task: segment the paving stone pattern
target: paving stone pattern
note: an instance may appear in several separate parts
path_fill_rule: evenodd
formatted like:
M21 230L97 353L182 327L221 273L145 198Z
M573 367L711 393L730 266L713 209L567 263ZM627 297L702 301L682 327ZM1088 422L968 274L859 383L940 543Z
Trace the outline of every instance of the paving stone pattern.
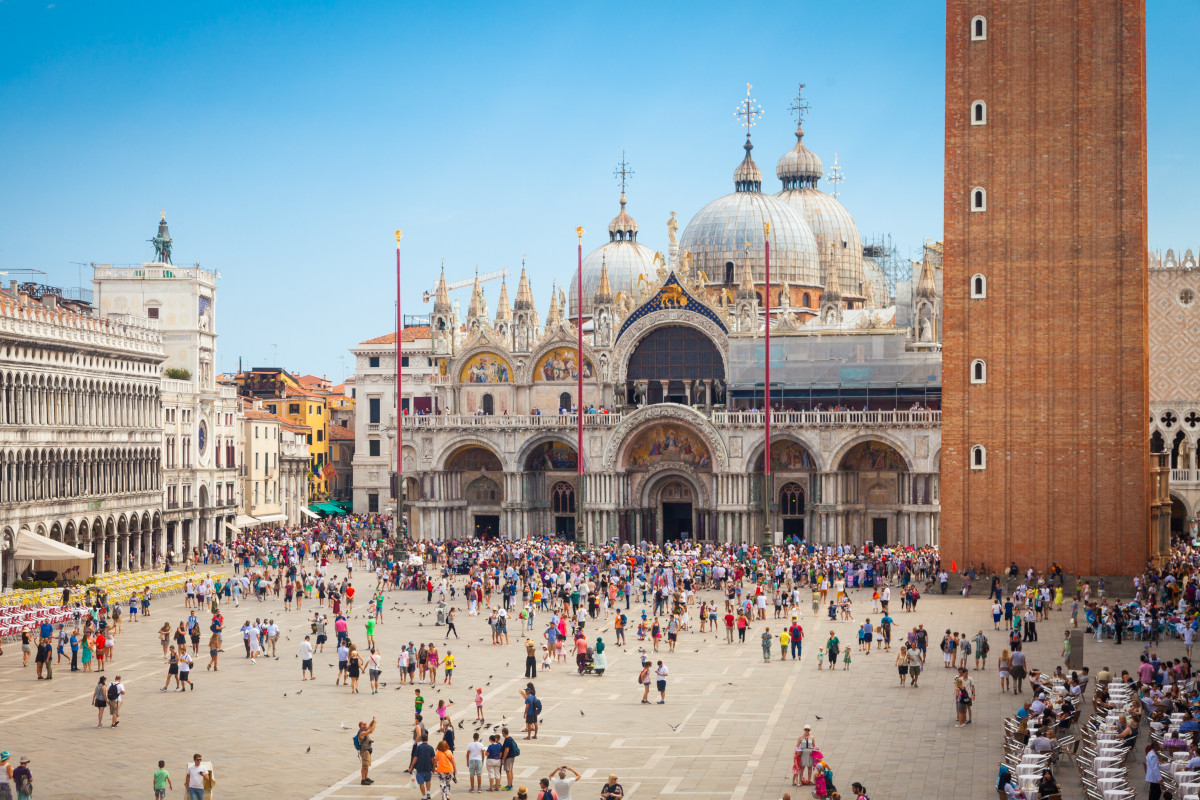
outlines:
M458 614L459 639L448 643L457 660L453 687L425 688L427 725L439 698L453 698L461 776L454 795L468 795L465 749L474 728L473 688L484 686L487 724L508 724L521 745L515 783L535 790L539 778L564 763L585 775L574 795L595 798L609 772L617 772L629 798L680 795L744 798L810 797L810 788L789 786L793 748L804 724L810 724L842 790L861 780L874 799L989 796L1001 750L1001 717L1016 711L1019 699L999 692L995 663L1004 635L991 633L990 606L984 598L926 596L915 613L894 612L900 630L922 623L932 632L929 660L918 689L899 688L892 653L858 653L855 632L871 605L866 591L855 591L857 621L832 623L806 612L803 660L779 662L776 642L770 663L763 663L759 638L765 624L777 635L784 621L755 622L744 644L725 644L724 633L681 633L677 652L657 654L671 670L666 705L641 705L634 623L627 648L615 647L610 620L596 625L609 645L609 670L603 677L576 675L573 663L558 665L535 680L545 719L538 741L522 740L523 637L512 619L509 646L492 646L485 619ZM8 643L0 660L0 747L30 758L39 797L126 798L151 795L151 775L159 758L167 760L179 798L186 764L194 751L214 764L216 798L268 793L273 798L416 798L408 768L414 692L397 680L396 651L401 642L436 641L445 655L445 628L437 628L423 592L390 592L376 637L388 666L380 694L372 696L365 674L357 696L334 684L336 653L331 645L315 659L318 681L301 682L297 652L315 604L306 603L303 611L283 612L281 599L226 608L228 630L219 673L206 672L204 641L192 693L160 692L166 671L155 632L165 618L174 624L186 618L182 596L161 599L149 621L128 624L117 640L115 664L129 691L120 727L98 729L90 698L95 676L58 669L53 681L35 681L33 666L20 667L20 646ZM988 672L974 674L979 690L972 726L954 728L952 671L942 669L936 645L946 627L974 635L982 626L993 642ZM282 626L277 659L246 660L237 629L244 619L272 615ZM378 718L372 786L361 786L351 739L358 719ZM1051 669L1059 658L1065 611L1040 624L1041 642L1026 646L1032 665ZM1131 667L1141 650L1137 644L1097 644L1088 636L1084 662L1091 666ZM815 646L832 630L853 649L850 670L818 671ZM365 644L361 603L351 620L351 636ZM1174 642L1159 649L1163 656L1180 656L1183 646ZM1073 792L1069 767L1058 770L1070 796ZM358 583L360 594L370 594L370 584ZM536 619L539 636L548 615Z

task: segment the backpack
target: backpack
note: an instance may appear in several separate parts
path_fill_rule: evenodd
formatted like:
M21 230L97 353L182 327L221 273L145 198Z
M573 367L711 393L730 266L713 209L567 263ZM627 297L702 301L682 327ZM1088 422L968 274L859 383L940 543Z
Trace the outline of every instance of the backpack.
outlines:
M356 751L361 749L360 744L360 739L359 732L356 732L353 737L353 745Z
M540 716L543 708L542 703L536 696L533 705L533 709L535 716Z
M962 655L971 655L972 651L972 647L969 641L965 641L962 646Z

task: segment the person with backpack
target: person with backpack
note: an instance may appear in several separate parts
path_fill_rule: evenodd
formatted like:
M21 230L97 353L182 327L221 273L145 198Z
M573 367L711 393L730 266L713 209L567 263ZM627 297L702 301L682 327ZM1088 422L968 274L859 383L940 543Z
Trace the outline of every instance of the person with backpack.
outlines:
M534 686L531 681L525 690L520 692L525 704L525 725L526 739L538 739L538 719L542 711L542 702L536 696Z
M370 723L360 720L358 730L353 738L353 745L360 758L361 774L360 785L369 785L374 782L368 775L372 760L373 744L371 737L376 728L376 720L373 716Z
M550 786L550 781L546 778L542 778L540 781L540 787L535 800L559 800L558 796Z
M503 736L502 747L502 766L505 772L507 782L503 790L508 791L512 790L513 778L515 762L515 758L520 755L520 750L515 740L510 735L510 730L504 726L501 730Z
M28 766L31 760L27 757L20 758L20 765L12 772L12 782L16 789L18 800L30 800L33 794L33 787L32 774Z
M111 726L115 728L119 723L120 710L124 695L126 691L121 679L121 675L116 675L113 680L108 686L106 693L106 698L107 706L110 712Z

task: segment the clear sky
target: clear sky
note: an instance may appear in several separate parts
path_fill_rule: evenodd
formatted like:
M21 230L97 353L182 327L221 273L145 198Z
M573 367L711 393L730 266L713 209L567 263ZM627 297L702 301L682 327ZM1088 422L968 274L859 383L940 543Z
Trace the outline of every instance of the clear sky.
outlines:
M78 262L131 263L149 260L159 210L167 210L178 264L200 263L223 274L218 296L219 370L274 364L339 380L353 369L348 347L393 329L394 228L404 228L405 312L425 313L420 290L433 287L443 258L450 280L508 266L512 297L523 253L543 316L554 280L568 282L575 263L575 225L586 227L585 251L602 244L619 195L611 173L623 150L635 172L627 195L643 243L665 251L668 212L676 210L683 226L702 205L730 191L744 136L733 114L748 81L767 114L754 132L755 157L775 192L774 163L795 141L787 106L802 81L811 104L805 141L829 166L837 152L846 176L841 195L865 237L891 233L905 256L942 234L944 6L939 2L423 3L168 3L0 0L0 269L41 269L52 285L78 286ZM1199 249L1200 64L1193 56L1200 4L1189 0L1152 0L1148 13L1150 237L1153 248ZM491 310L499 287L487 289Z

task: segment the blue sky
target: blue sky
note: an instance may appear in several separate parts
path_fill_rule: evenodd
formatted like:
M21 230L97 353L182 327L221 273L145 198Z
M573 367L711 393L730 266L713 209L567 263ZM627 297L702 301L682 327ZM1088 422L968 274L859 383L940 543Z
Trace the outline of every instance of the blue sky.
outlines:
M767 175L794 140L787 105L802 80L812 106L805 142L830 166L836 151L846 174L841 196L866 237L891 233L905 255L942 232L944 6L935 2L631 3L161 3L0 0L0 269L40 268L55 286L77 285L77 262L130 263L147 260L159 210L167 210L178 262L220 269L218 369L270 364L340 380L355 342L392 330L394 228L404 228L405 311L423 313L420 291L432 286L443 258L451 280L507 266L517 274L524 253L543 314L553 280L568 281L575 262L575 225L586 227L585 251L600 244L618 203L612 172L623 149L634 171L628 205L648 246L665 250L667 217L675 209L683 225L705 203L730 191L744 136L732 113L749 80L766 113L754 137L756 159ZM1200 27L1200 2L1153 0L1149 10L1150 239L1154 248L1200 248L1196 135L1200 122L1200 71L1188 33Z

